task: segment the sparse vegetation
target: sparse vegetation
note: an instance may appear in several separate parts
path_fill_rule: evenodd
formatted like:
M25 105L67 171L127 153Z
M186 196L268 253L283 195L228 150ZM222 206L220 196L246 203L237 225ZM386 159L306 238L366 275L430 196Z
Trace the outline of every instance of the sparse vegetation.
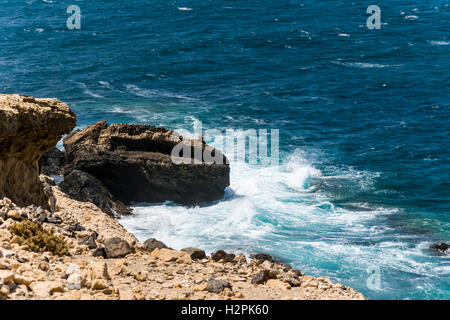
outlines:
M47 251L51 252L56 255L61 256L69 254L69 248L65 240L61 237L57 235L50 231L44 229L41 224L35 223L28 220L23 220L25 221L15 223L9 227L10 232L19 237L19 241L20 245L28 245L31 251L38 252L43 252Z

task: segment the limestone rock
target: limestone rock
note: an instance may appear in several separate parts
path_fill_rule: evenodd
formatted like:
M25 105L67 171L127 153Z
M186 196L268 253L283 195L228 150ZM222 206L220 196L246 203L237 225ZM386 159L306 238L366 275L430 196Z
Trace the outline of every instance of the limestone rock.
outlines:
M0 285L3 284L5 284L9 282L13 282L14 278L14 273L8 270L0 270Z
M169 200L183 204L195 204L207 201L214 201L223 198L225 188L230 184L229 176L230 172L228 161L221 152L207 145L201 141L186 139L172 131L147 125L113 124L109 126L103 121L90 126L81 131L76 131L64 140L66 165L65 172L67 174L76 169L86 172L100 180L116 199L126 204L133 202L161 202ZM188 146L188 150L193 150L192 155L182 154L177 159L184 159L187 163L173 163L171 155L172 151L176 145ZM220 163L209 162L193 163L193 158L196 149L201 153L209 153L220 159Z
M269 279L268 281L267 279L266 285L274 288L279 289L286 290L291 289L291 287L288 283L280 281L281 280L275 279Z
M64 134L69 133L75 127L76 119L75 115L67 105L55 99L41 99L15 94L8 95L0 94L0 173L0 197L7 197L20 206L26 206L32 204L40 205L50 210L47 196L44 192L39 176L41 169L40 159L45 152L54 147Z
M111 278L108 272L107 264L104 262L96 262L90 264L91 273L91 277L93 280L96 279L110 280Z
M42 297L46 297L56 292L64 292L64 287L61 283L54 281L46 281L42 282L33 282L30 286L30 288L37 296Z
M188 263L192 262L191 258L190 257L187 253L180 251L173 250L165 248L161 248L163 249L154 249L150 255L152 257L157 257L160 261L167 262L177 261L178 262Z
M16 210L9 210L7 214L8 218L15 219L13 220L17 220L21 219L21 217L20 213Z
M108 288L108 284L103 280L99 279L95 279L92 283L91 289L95 290L99 290L106 289Z

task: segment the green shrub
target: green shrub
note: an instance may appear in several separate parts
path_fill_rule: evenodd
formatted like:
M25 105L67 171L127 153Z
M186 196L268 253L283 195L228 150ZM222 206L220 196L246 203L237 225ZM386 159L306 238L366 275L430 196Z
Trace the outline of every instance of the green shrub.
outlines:
M10 232L19 237L19 245L28 245L31 251L38 252L42 252L49 251L56 255L61 256L69 254L69 248L67 244L63 238L57 235L50 231L44 229L41 224L35 223L28 220L23 220L25 221L15 223L9 227Z

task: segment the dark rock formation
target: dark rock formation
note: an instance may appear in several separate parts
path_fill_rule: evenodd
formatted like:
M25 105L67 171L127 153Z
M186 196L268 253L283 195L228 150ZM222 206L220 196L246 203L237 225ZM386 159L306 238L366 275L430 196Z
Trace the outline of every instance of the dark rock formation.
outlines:
M222 250L219 250L211 254L211 259L215 261L219 261L222 260L225 262L231 262L235 258L235 254L230 254Z
M132 209L125 205L119 201L115 201L110 193L103 185L100 181L91 175L82 171L74 170L64 176L64 180L60 185L61 190L75 200L86 202L90 202L94 204L104 212L113 217L117 215L126 215L132 213Z
M258 253L256 254L252 254L251 253L250 258L254 260L258 260L262 262L264 261L275 262L276 260L271 256L267 254L262 253Z
M181 251L188 253L192 259L202 259L206 257L205 251L197 248L192 248L191 247L187 248L181 249Z
M67 105L56 99L40 99L16 94L8 95L0 94L0 198L7 197L20 206L35 204L51 210L48 198L40 181L39 176L42 165L41 158L44 153L54 147L64 134L71 132L75 126L76 120L75 115Z
M42 173L45 175L49 176L56 175L63 175L64 169L64 152L56 148L51 148L48 152L44 153L43 158L42 156L43 164Z
M144 248L149 251L151 252L155 249L169 248L164 244L164 243L156 239L152 238L148 239L144 242Z
M430 248L431 250L441 254L450 254L450 244L448 244L443 242L441 243L436 243L430 246Z
M105 241L105 249L107 257L108 258L119 258L124 257L132 252L131 248L127 241L124 240L116 237L112 238L110 238Z
M115 198L127 204L131 202L163 202L168 200L183 204L190 205L208 201L220 200L224 194L224 190L229 184L229 177L230 169L226 159L221 152L200 141L185 139L174 132L161 128L145 125L113 124L108 127L107 123L103 121L90 126L81 131L76 131L64 140L66 165L65 170L66 174L76 169L86 172L99 179ZM209 156L210 161L196 163L193 159L198 152ZM178 155L173 163L171 156L172 151L180 149ZM214 162L211 158L218 159Z

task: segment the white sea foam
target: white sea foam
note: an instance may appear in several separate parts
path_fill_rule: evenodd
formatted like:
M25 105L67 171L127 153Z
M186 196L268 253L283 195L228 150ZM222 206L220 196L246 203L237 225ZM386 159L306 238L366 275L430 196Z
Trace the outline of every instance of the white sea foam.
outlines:
M111 84L107 81L99 81L99 84L104 87L108 89L112 89L112 88Z
M431 44L437 46L445 46L450 44L450 41L427 41Z
M103 96L99 94L95 93L88 88L86 84L82 83L78 83L79 86L83 89L83 93L95 98L103 98Z
M388 65L375 63L371 63L355 62L345 62L339 60L331 62L338 65L346 66L347 67L351 67L364 69L375 68L383 68L392 67L392 65Z
M413 15L407 15L409 16L405 16L404 19L412 21L419 19L419 16Z
M161 204L136 204L134 215L123 218L119 221L142 241L153 236L176 249L191 246L203 248L207 253L220 249L245 253L264 252L289 259L293 265L312 275L329 277L333 280L364 289L367 267L380 266L383 284L381 290L389 291L389 277L398 272L433 277L449 274L449 264L444 261L440 266L430 260L424 261L424 253L431 243L421 243L411 246L411 239L415 235L397 234L393 237L395 229L386 222L390 217L401 213L400 209L382 207L366 202L356 202L347 207L336 205L328 194L321 189L320 183L339 188L348 183L362 190L370 188L380 174L352 169L327 168L327 172L341 173L328 176L312 164L307 154L297 149L278 167L263 167L235 161L231 163L231 186L227 189L223 200L208 206L184 207L168 202ZM185 117L185 124L196 122L197 118ZM361 278L355 277L355 271L365 280L361 283ZM233 155L227 154L230 160ZM412 281L411 286L417 285Z
M178 7L178 10L183 11L189 11L194 10L192 8L188 7Z
M320 230L329 224L338 225L349 230L355 227L354 232L370 232L369 228L359 223L375 217L379 213L366 210L363 214L342 210L338 211L325 195L310 187L309 180L325 178L320 171L309 163L302 152L298 150L288 157L280 167L269 166L263 167L235 161L231 163L231 185L227 190L223 200L211 205L191 208L176 205L170 202L150 205L138 204L134 207L135 215L121 219L121 223L143 241L150 237L155 237L177 249L188 246L195 246L210 250L221 248L227 248L234 251L238 250L247 253L258 248L267 247L266 241L278 238L285 228L312 229ZM349 179L354 173L350 171L344 176ZM196 120L196 118L188 117L187 122ZM231 160L233 155L227 154ZM283 241L287 240L283 235ZM334 215L329 213L335 211Z
M155 98L160 97L182 99L189 100L193 100L192 98L182 95L176 94L163 90L150 89L140 88L139 86L132 84L128 84L130 85L125 85L125 87L126 91L130 93L140 97L151 98Z

